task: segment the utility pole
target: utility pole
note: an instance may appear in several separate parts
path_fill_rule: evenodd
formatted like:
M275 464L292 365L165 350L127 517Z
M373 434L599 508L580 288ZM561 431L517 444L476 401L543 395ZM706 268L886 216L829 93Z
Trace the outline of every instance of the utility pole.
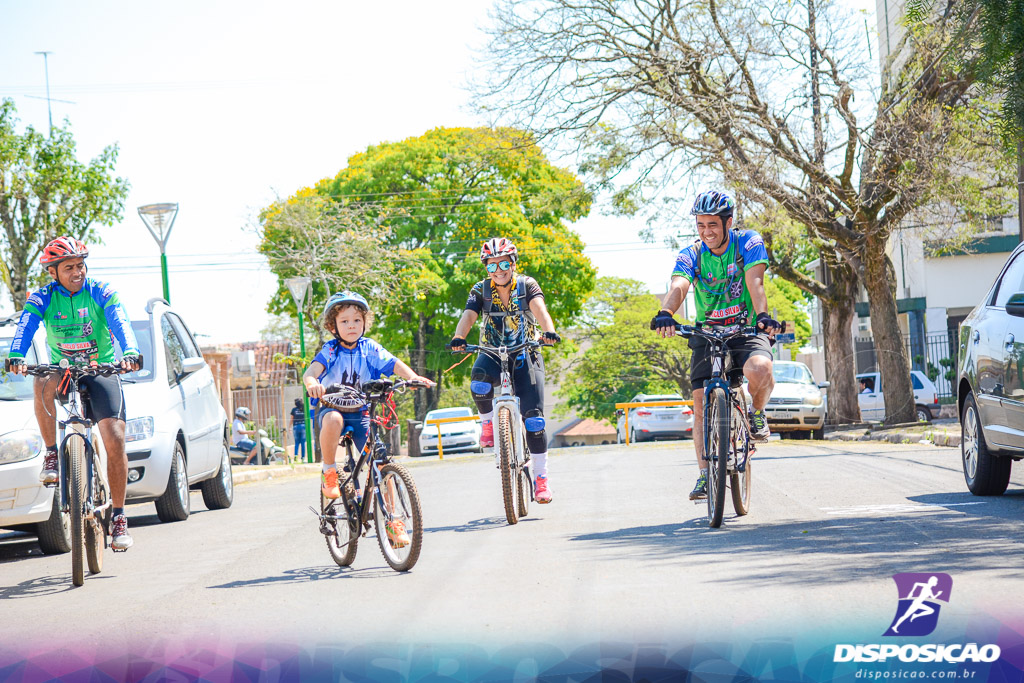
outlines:
M49 134L52 135L52 112L50 100L50 92L48 78L48 55L53 53L51 51L37 51L35 54L44 56L44 68L46 88L46 94L48 110L49 126Z

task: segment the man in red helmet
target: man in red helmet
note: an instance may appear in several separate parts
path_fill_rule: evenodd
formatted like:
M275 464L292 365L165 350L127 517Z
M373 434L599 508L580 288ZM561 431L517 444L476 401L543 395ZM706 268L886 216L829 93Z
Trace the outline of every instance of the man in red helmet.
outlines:
M10 372L25 373L25 356L41 321L46 331L51 363L57 363L61 358L107 363L115 361L114 339L123 351L121 365L126 372L142 368L142 358L126 312L117 295L110 286L87 277L86 259L88 250L84 243L72 237L64 236L51 241L44 249L40 262L54 280L29 296L18 323L8 360ZM97 423L107 454L107 466L113 509L112 549L122 552L133 545L124 511L128 464L125 448L125 412L120 377L84 377L79 384L89 393L84 415ZM35 414L47 450L40 479L46 486L56 486L58 477L57 468L56 422L53 412L57 383L38 376L35 382Z
M543 333L539 336L542 343L552 345L560 340L545 304L544 296L538 283L531 277L515 274L518 253L515 244L506 238L492 238L483 244L480 257L489 275L471 289L465 309L457 325L450 347L455 351L465 347L467 335L479 317L483 316L483 343L494 346L510 346L538 337L538 326ZM542 357L535 349L516 359L512 373L513 389L520 402L535 483L535 498L538 503L547 504L553 500L548 485L547 456L547 440L543 410L544 366ZM493 406L494 386L500 382L501 369L495 359L480 353L471 372L471 392L476 403L482 424L481 446L493 446Z

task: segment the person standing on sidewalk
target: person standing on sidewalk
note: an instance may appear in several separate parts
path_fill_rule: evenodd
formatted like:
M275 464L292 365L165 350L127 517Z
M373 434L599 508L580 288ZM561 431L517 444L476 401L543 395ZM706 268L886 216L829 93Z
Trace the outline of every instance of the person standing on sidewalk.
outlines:
M298 459L305 454L306 437L305 416L303 406L303 402L301 398L296 398L294 407L290 412L292 418L292 422L294 442L294 458Z

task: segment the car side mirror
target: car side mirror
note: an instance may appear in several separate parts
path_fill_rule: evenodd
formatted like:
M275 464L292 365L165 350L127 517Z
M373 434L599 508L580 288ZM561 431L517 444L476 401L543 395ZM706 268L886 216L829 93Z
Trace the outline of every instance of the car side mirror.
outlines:
M189 374L200 370L207 365L205 361L202 357L194 357L192 358L187 358L183 360L182 365L183 369L182 374Z
M623 416L624 414L624 410L620 409L617 409L615 412L616 416L619 417Z
M829 388L830 386L830 382L828 381L823 381L825 382L820 382L817 384L818 388L825 389Z
M1007 313L1016 317L1024 317L1024 292L1019 292L1012 295L1008 300L1005 306Z

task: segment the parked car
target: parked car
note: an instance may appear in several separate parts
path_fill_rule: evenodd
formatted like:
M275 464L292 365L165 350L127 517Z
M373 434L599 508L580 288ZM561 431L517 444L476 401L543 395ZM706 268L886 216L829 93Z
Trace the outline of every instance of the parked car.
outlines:
M33 378L5 373L0 367L0 527L32 533L37 536L42 551L47 554L67 553L71 548L70 524L69 515L61 514L54 488L44 487L38 479L43 467L44 446L34 413ZM20 313L0 319L0 361L7 359ZM39 330L25 359L30 364L49 361L49 354L45 341L45 332ZM106 457L97 436L94 446Z
M472 451L481 452L484 450L480 445L481 427L479 420L468 421L462 422L441 423L440 428L442 449L446 452ZM420 455L429 455L438 453L438 425L428 425L426 421L447 418L471 418L476 415L475 411L468 407L454 407L429 411L425 417L419 437Z
M789 361L774 361L773 366L773 373L775 384L765 409L771 431L784 435L791 435L800 438L822 439L824 435L825 407L821 389L829 386L829 382L815 383L812 373L804 363Z
M144 368L123 376L127 417L126 446L129 463L127 498L131 503L154 501L161 522L182 521L190 515L190 489L199 488L208 509L225 509L233 503L231 463L228 447L229 422L220 401L212 373L190 331L180 316L162 299L150 299L145 308L146 316L131 323L144 357Z
M961 444L963 468L968 489L975 495L1001 495L1008 487L1012 462L1024 458L1024 243L1015 249L982 302L972 311L960 326L957 374L957 398L962 434Z
M885 417L885 410L884 391L882 386L880 373L876 372L857 374L857 380L866 382L868 393L862 392L858 394L858 401L861 413L861 418L866 421L882 421ZM915 402L917 421L922 422L930 422L939 410L938 396L936 386L923 372L916 370L911 370L911 379Z
M693 424L693 409L689 406L669 406L653 407L637 407L629 409L629 439L631 443L652 440L656 438L671 438L678 439L692 436ZM657 395L637 394L629 402L684 401L680 394L661 394ZM620 443L625 441L625 415L623 410L618 410L617 415L616 435Z

